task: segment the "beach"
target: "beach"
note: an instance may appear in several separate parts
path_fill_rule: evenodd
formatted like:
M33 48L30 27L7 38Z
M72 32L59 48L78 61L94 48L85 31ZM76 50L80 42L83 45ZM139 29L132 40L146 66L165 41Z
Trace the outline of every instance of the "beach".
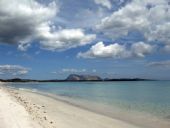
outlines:
M79 108L53 99L45 96L33 93L21 90L16 90L3 87L1 87L0 92L0 97L1 105L0 109L1 121L0 127L5 128L38 128L42 127L45 128L88 128L86 127L93 128L138 128L138 127L119 120L114 119L98 114Z
M133 113L131 111L127 112L124 111L120 113L110 113L110 116L108 113L104 113L100 112L101 111L97 109L105 106L96 106L92 104L87 107L87 103L80 105L75 103L68 98L64 99L63 96L56 95L40 92L34 89L30 90L25 88L23 86L28 87L28 83L27 85L22 84L17 88L13 88L13 86L7 86L5 85L1 86L0 92L0 97L1 105L0 109L1 117L1 123L0 128L29 128L85 128L89 127L90 128L169 128L170 124L169 122L145 114L143 115L140 113ZM33 85L37 87L38 85L34 83ZM12 123L7 123L10 119ZM40 85L41 88L44 85ZM134 114L136 116L130 116ZM24 88L19 87L21 86ZM107 112L107 110L104 111Z
M0 104L0 128L170 128L170 0L0 0Z
M0 128L41 128L41 126L36 122L34 122L29 114L21 104L19 103L4 90L4 88L0 87Z

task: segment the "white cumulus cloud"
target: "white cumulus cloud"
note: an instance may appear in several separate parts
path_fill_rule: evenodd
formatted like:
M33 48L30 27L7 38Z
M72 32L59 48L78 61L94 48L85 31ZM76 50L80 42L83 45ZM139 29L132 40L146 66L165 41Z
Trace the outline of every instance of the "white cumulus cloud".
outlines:
M72 48L79 46L82 46L90 43L92 43L90 42L96 38L96 35L92 34L89 34L85 35L84 31L81 29L64 29L53 33L51 33L49 32L44 35L44 33L41 34L43 35L41 35L43 39L44 40L39 43L43 46L43 48L50 50L55 50L62 49L60 50Z
M92 46L89 51L82 53L81 51L78 55L78 57L89 58L99 58L97 57L102 58L112 57L115 58L121 58L127 56L125 47L121 45L118 44L118 43L107 45L109 46L105 46L103 42L98 42L98 43Z
M85 52L81 52L77 55L78 57L87 58L117 58L115 59L119 58L123 58L140 57L144 57L149 54L151 54L154 50L155 46L149 45L151 44L147 44L143 42L139 42L132 44L130 48L127 48L126 46L118 44L119 43L110 44L106 46L103 42L98 42L98 43L92 46L89 50Z
M96 25L96 29L103 32L104 34L113 39L115 39L119 37L128 35L129 32L133 31L137 31L143 34L146 39L148 42L157 40L166 44L170 44L169 37L170 39L170 5L169 0L132 0L132 1L128 3L123 7L118 10L113 12L110 16L103 18L100 23Z

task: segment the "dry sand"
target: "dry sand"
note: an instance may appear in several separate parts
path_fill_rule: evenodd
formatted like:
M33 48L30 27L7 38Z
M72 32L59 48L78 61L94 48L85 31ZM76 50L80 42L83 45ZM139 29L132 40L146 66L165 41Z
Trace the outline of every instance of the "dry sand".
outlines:
M0 87L0 128L41 128L41 126L37 123L33 121L29 114L22 105L21 105L17 102L7 93Z

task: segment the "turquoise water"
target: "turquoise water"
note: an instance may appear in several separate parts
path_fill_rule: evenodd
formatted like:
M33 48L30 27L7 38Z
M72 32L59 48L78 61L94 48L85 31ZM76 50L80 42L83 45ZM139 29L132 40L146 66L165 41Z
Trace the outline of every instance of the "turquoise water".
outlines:
M21 88L35 90L52 94L56 94L62 97L63 97L83 102L89 101L89 103L98 104L102 104L108 107L111 111L113 110L114 112L115 108L118 108L127 111L134 111L146 113L163 118L169 118L170 116L170 81L139 81L135 82L74 82L52 83L18 83L10 84L10 86L17 88Z

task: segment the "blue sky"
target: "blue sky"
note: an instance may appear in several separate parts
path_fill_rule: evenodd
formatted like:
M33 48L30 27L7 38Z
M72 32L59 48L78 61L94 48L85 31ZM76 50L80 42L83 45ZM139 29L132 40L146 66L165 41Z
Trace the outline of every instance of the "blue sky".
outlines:
M0 78L14 78L16 77L38 79L64 79L70 74L87 74L98 75L104 78L106 77L117 78L130 78L135 77L157 79L170 79L170 17L170 2L167 0L111 0L49 0L0 0L0 7Z

